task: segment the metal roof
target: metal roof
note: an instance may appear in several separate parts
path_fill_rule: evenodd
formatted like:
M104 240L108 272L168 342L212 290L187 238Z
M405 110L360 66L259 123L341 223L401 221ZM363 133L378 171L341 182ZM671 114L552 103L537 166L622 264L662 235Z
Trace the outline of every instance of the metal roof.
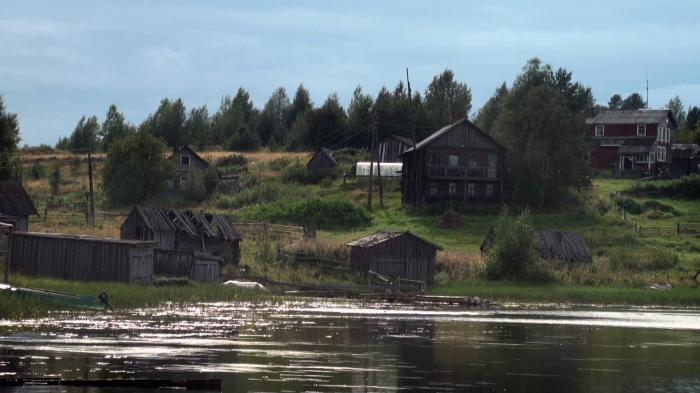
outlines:
M618 150L618 153L623 154L634 154L647 153L653 150L653 146L647 145L629 145L625 144L621 146L620 146Z
M457 121L438 130L421 141L415 146L415 150L419 150L428 145L433 141L442 135L448 132L459 125L466 124L470 127L475 129L489 139L496 145L506 151L506 148L501 144L494 139L488 134L482 130L473 123L466 118L461 118L463 119ZM400 154L401 155L408 153L413 151L413 146Z
M144 207L140 206L135 206L134 209L141 217L147 227L153 231L166 232L175 231L176 227L172 220L168 215L166 209Z
M172 156L171 154L170 158L176 157L174 156L179 153L184 150L185 150L189 151L191 155L203 163L206 167L210 167L210 164L195 151L187 145L186 145L181 146L175 147L174 146Z
M0 213L12 216L21 216L38 215L37 211L31 199L26 192L20 181L16 180L2 180L0 183Z
M348 243L347 246L354 247L359 247L363 248L375 246L384 242L406 235L410 236L419 241L423 242L432 246L439 250L443 249L442 247L415 235L408 231L387 231L383 232L378 232L353 241Z
M658 124L665 123L668 118L675 127L676 123L675 120L669 110L651 110L641 109L639 110L605 110L594 117L586 119L586 124Z
M535 237L538 244L538 249L541 256L546 259L574 262L592 262L591 254L582 236L577 233L567 232L535 230Z

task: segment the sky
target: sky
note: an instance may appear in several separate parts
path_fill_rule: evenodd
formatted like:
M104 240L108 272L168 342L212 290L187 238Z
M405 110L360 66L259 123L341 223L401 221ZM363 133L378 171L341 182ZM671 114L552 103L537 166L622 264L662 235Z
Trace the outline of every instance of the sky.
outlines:
M97 115L102 122L110 104L116 104L130 122L137 125L155 110L163 97L182 98L188 109L206 104L213 115L224 95L234 95L239 86L246 88L257 107L262 107L274 90L282 85L291 97L300 83L309 89L314 103L320 106L331 92L336 92L346 106L356 85L375 96L382 86L393 88L409 67L412 89L423 92L433 77L448 68L473 91L473 112L482 106L502 82L511 83L530 57L573 72L573 79L591 87L598 103L605 104L613 93L645 92L648 76L650 108L662 107L677 94L686 107L700 104L700 2L695 0L662 2L644 1L361 1L79 1L0 1L0 91L8 111L19 114L23 145L55 144L59 137L69 135L82 115Z

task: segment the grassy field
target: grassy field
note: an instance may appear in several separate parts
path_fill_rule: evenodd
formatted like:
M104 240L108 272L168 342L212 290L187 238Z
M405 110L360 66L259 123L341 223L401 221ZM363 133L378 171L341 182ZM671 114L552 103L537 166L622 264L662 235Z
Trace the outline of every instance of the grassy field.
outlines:
M318 230L318 240L330 248L343 248L346 242L380 230L408 230L442 246L446 250L438 254L438 263L443 269L437 276L437 284L430 290L435 293L484 296L503 301L565 301L606 303L700 305L700 293L689 278L700 268L700 236L664 236L638 237L634 226L674 228L678 223L700 223L700 201L666 198L633 198L641 204L653 200L672 207L674 214L653 211L623 215L615 208L620 193L635 184L633 180L594 178L592 189L578 193L564 207L531 213L535 228L578 232L584 237L594 257L593 265L585 266L555 266L557 284L538 286L483 281L483 260L479 252L479 246L496 218L500 206L475 206L462 215L464 225L454 229L438 229L439 214L407 210L402 206L397 182L387 182L383 208L379 208L379 196L375 188L373 209L369 211L372 219L369 225ZM287 184L280 179L286 167L305 163L309 153L254 152L242 154L246 157L248 178L253 179L249 189L268 184L275 192L260 197L256 203L228 209L225 198L233 197L215 194L203 202L176 201L179 207L220 212L234 216L255 212L261 205L280 203L285 204L314 197L347 200L358 206L364 206L367 194L367 180L352 177L308 185ZM79 208L61 212L50 212L46 218L42 215L48 199L48 180L46 176L24 181L42 216L31 218L30 230L117 237L123 216L98 216L97 227L86 226L84 215ZM252 241L243 241L241 264L249 266L253 273L279 280L302 281L315 283L352 281L354 277L334 277L314 269L285 266L272 262L266 246ZM58 197L67 207L84 202L86 187L86 165L76 165L85 158L69 155L57 155L65 179ZM613 256L622 256L633 261L660 250L665 250L678 255L678 263L669 268L654 270L622 268L612 263ZM189 289L139 288L138 292L146 294L157 302L172 296L185 301L199 299L197 294L216 297L221 290L195 286ZM60 286L66 290L84 293L103 285L78 283ZM670 283L674 288L668 292L645 289L650 283ZM202 153L203 157L213 162L232 153L212 151ZM47 163L51 156L32 156L22 159L28 165L35 161ZM98 180L98 210L108 210L100 193ZM45 283L26 280L14 284L41 285ZM111 210L126 215L130 206ZM176 296L167 291L183 291ZM121 290L116 285L117 300ZM143 297L135 296L137 305ZM98 178L101 166L98 162L97 170ZM128 299L124 306L132 304Z

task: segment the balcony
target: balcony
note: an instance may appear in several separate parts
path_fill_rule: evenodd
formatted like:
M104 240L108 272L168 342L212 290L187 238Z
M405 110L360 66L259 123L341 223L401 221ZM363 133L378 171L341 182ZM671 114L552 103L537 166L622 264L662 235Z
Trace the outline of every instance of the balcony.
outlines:
M499 180L502 176L502 167L472 167L456 166L434 165L428 165L428 177L438 179L470 180L479 179Z

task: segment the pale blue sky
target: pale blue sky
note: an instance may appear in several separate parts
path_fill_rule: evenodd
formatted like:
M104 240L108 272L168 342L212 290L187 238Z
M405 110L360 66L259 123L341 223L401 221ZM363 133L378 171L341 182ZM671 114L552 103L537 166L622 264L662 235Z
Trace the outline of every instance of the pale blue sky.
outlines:
M320 105L330 92L337 91L345 105L358 84L374 96L383 84L392 88L410 67L413 88L423 91L433 76L448 67L473 90L473 110L478 110L502 81L510 83L529 57L537 56L545 62L573 71L575 79L592 88L596 99L605 104L612 93L644 92L647 73L649 77L651 107L661 107L677 93L686 106L700 103L700 1L651 2L637 1L402 1L398 2L364 1L235 2L231 1L0 1L0 91L9 110L20 115L23 144L55 143L59 137L70 133L81 116L96 114L102 120L109 105L115 103L131 123L138 124L155 109L163 97L181 97L189 108L206 104L214 114L223 95L234 94L239 85L249 90L257 107L261 107L276 87L283 85L291 96L300 82L309 88L314 102Z

